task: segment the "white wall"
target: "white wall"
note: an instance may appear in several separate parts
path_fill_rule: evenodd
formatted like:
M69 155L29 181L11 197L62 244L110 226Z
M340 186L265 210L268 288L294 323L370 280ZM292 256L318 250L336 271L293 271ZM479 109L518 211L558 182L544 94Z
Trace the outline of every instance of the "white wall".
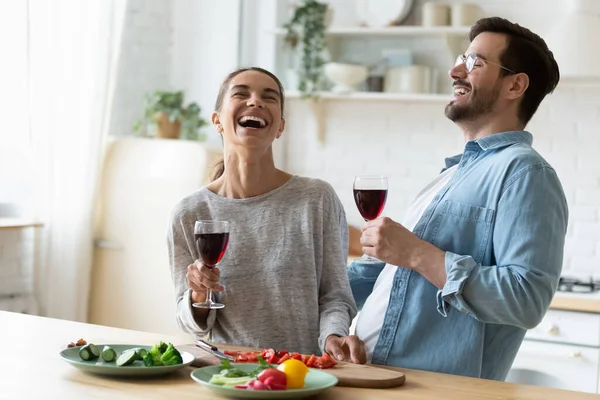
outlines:
M350 222L360 226L362 222L352 198L352 182L354 174L369 173L386 174L389 178L389 196L384 214L400 221L413 196L443 168L444 157L462 152L463 142L461 132L443 115L444 102L433 103L333 101L326 103L327 123L327 135L325 144L317 142L313 115L302 101L295 99L288 102L287 149L287 168L292 172L324 179L332 183L344 205ZM600 87L561 87L544 101L528 128L534 136L534 146L556 169L563 184L570 206L570 220L566 247L565 272L600 276L600 163L597 158L600 147ZM506 17L524 25L543 35L562 11L563 1L528 0L523 2L500 0L478 0L488 15L497 15Z
M143 108L143 98L146 93L156 90L169 90L173 87L170 79L171 75L172 43L173 20L172 22L173 5L172 0L127 0L127 7L123 31L123 39L118 68L118 73L112 114L113 118L111 123L110 134L114 136L127 136L133 134L133 123L142 116Z
M237 67L239 58L240 0L178 0L173 2L173 43L172 74L171 78L172 86L186 91L188 100L198 102L202 110L202 115L209 123L220 84L227 74ZM221 143L220 137L210 127L205 130L209 135L209 144L220 147Z

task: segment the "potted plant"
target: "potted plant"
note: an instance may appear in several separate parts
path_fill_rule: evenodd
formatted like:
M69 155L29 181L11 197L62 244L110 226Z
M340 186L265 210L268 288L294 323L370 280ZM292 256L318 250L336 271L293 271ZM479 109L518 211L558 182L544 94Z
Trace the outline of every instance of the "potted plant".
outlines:
M298 68L298 89L302 94L303 97L316 97L319 89L323 73L323 66L325 62L323 55L326 47L325 34L327 20L331 15L327 4L314 0L303 0L301 4L295 7L293 14L290 20L283 26L286 31L285 43L290 46L292 50L296 50L301 44L301 64Z
M135 131L142 134L148 134L148 128L152 127L155 128L156 137L174 139L180 138L190 140L205 140L205 135L199 132L200 128L209 124L200 115L201 108L194 102L190 103L184 107L184 93L181 91L172 92L164 91L155 91L145 95L144 100L144 111L143 116L134 126Z

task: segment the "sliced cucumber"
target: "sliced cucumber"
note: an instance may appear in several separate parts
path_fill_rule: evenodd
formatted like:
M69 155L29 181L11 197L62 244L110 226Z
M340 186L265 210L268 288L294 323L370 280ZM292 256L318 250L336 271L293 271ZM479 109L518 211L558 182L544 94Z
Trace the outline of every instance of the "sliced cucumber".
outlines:
M86 346L82 346L79 350L79 355L82 360L87 361L94 359L95 358L89 347L89 345L84 345Z
M117 354L115 350L109 346L105 346L101 354L102 359L107 362L112 362L116 360L117 356Z
M93 356L93 358L98 358L100 355L100 350L94 344L90 343L86 346L89 346L89 350L90 350Z
M93 360L99 357L100 352L98 350L96 346L90 343L90 344L85 345L80 348L79 354L82 359L86 361Z
M132 364L132 363L138 359L138 355L134 349L130 349L123 351L116 359L116 364L119 366L124 366Z
M135 350L138 356L138 360L143 360L143 359L146 355L148 352L146 349L137 347L131 350Z

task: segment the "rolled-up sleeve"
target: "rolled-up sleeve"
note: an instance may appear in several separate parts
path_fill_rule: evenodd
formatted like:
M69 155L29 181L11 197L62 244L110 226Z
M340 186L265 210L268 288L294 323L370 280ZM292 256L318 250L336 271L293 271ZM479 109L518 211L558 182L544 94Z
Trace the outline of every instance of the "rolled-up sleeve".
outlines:
M548 308L555 292L562 269L564 245L568 220L568 206L560 183L553 168L543 165L529 167L507 182L497 207L492 242L496 265L481 265L470 256L446 252L445 261L447 280L443 288L437 292L438 311L445 316L451 307L466 313L483 322L517 326L528 330L538 325Z

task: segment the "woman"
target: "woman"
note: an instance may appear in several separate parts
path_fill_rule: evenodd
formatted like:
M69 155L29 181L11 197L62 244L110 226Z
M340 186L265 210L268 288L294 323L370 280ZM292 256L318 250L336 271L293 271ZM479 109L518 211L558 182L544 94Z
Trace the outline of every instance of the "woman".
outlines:
M346 336L356 311L345 268L348 240L346 217L341 203L330 185L320 180L290 175L274 166L272 143L281 137L284 127L284 92L281 83L271 72L258 68L244 68L231 73L221 85L211 122L223 137L224 159L211 183L180 201L173 210L171 228L168 236L170 261L177 298L177 322L183 330L199 337L210 333L212 341L263 348L285 349L308 354L319 354L324 350L339 359L365 363L363 343L355 336ZM227 220L230 224L230 243L218 268L210 269L201 264L194 240L194 224L196 220ZM226 307L217 311L195 308L190 305L205 300L208 287Z

